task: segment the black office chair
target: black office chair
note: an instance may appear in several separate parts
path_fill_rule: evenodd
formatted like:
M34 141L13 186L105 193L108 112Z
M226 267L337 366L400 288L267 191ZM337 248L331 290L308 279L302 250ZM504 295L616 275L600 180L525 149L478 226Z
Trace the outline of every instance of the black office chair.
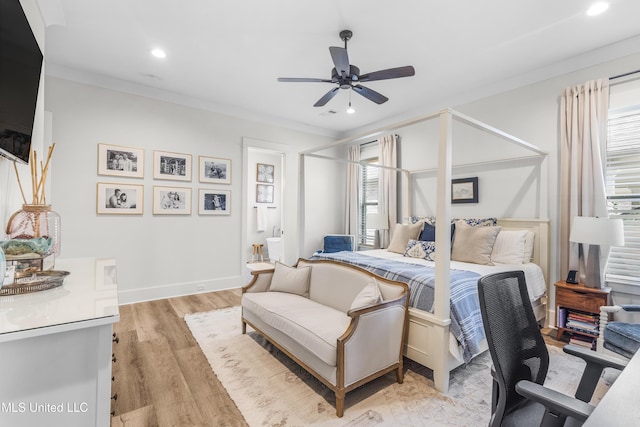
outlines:
M604 367L624 368L624 362L572 345L564 346L564 352L583 358L587 364L577 391L574 398L547 388L543 386L549 365L549 354L535 317L529 298L523 271L512 271L485 276L478 280L478 292L484 328L493 363L492 373L493 380L491 427L504 426L545 426L582 425L595 407L588 405Z

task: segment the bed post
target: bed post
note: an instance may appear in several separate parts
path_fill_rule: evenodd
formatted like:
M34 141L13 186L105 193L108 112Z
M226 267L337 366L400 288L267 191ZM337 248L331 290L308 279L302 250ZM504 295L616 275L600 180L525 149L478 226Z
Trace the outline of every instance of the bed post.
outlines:
M404 223L411 214L413 204L411 191L412 189L412 177L409 171L405 170L402 170L401 179L401 191L403 202L402 200L400 222Z
M434 354L436 362L433 367L435 388L444 393L448 392L449 380L449 368L448 363L449 343L450 305L450 264L451 242L451 228L447 226L436 226L436 246L434 308L434 315L442 323L442 327L434 327L434 336L438 342L437 349L437 354ZM437 224L449 224L451 220L451 182L452 150L452 113L448 110L443 110L440 115L440 127L438 153L437 194L436 214Z

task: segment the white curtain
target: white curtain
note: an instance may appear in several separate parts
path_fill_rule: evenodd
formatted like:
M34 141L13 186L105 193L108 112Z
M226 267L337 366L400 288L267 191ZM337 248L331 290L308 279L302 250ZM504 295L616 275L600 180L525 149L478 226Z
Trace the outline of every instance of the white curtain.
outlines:
M347 184L346 198L345 234L355 235L358 240L359 232L359 185L360 165L355 163L348 163L346 180ZM360 162L360 146L356 144L348 147L348 160L352 162Z
M579 270L578 255L578 245L569 242L569 238L572 218L576 216L608 217L606 199L605 176L606 143L609 97L609 79L598 79L581 85L569 87L563 91L560 110L561 118L560 191L560 274L566 276L568 270Z
M381 167L379 175L379 193L378 210L388 222L388 230L380 230L380 237L381 247L386 248L390 242L390 237L397 222L397 171ZM397 135L388 135L379 139L379 165L396 168L397 164L396 151Z

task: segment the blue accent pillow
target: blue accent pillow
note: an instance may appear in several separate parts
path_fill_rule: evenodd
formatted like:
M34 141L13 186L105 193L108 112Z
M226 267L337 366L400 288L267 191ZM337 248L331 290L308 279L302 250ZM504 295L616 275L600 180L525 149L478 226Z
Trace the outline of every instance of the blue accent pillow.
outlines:
M423 225L423 229L418 239L421 241L436 241L435 234L435 226L425 222ZM453 222L451 225L451 241L453 242L454 235L455 231L455 225Z

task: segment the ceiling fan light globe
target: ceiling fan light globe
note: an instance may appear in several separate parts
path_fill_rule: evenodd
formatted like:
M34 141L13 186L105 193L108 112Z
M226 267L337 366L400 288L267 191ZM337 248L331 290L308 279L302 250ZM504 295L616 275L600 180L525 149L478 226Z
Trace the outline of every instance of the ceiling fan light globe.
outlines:
M353 114L355 113L355 109L352 107L351 100L351 91L349 94L349 102L348 107L346 111L347 114Z

